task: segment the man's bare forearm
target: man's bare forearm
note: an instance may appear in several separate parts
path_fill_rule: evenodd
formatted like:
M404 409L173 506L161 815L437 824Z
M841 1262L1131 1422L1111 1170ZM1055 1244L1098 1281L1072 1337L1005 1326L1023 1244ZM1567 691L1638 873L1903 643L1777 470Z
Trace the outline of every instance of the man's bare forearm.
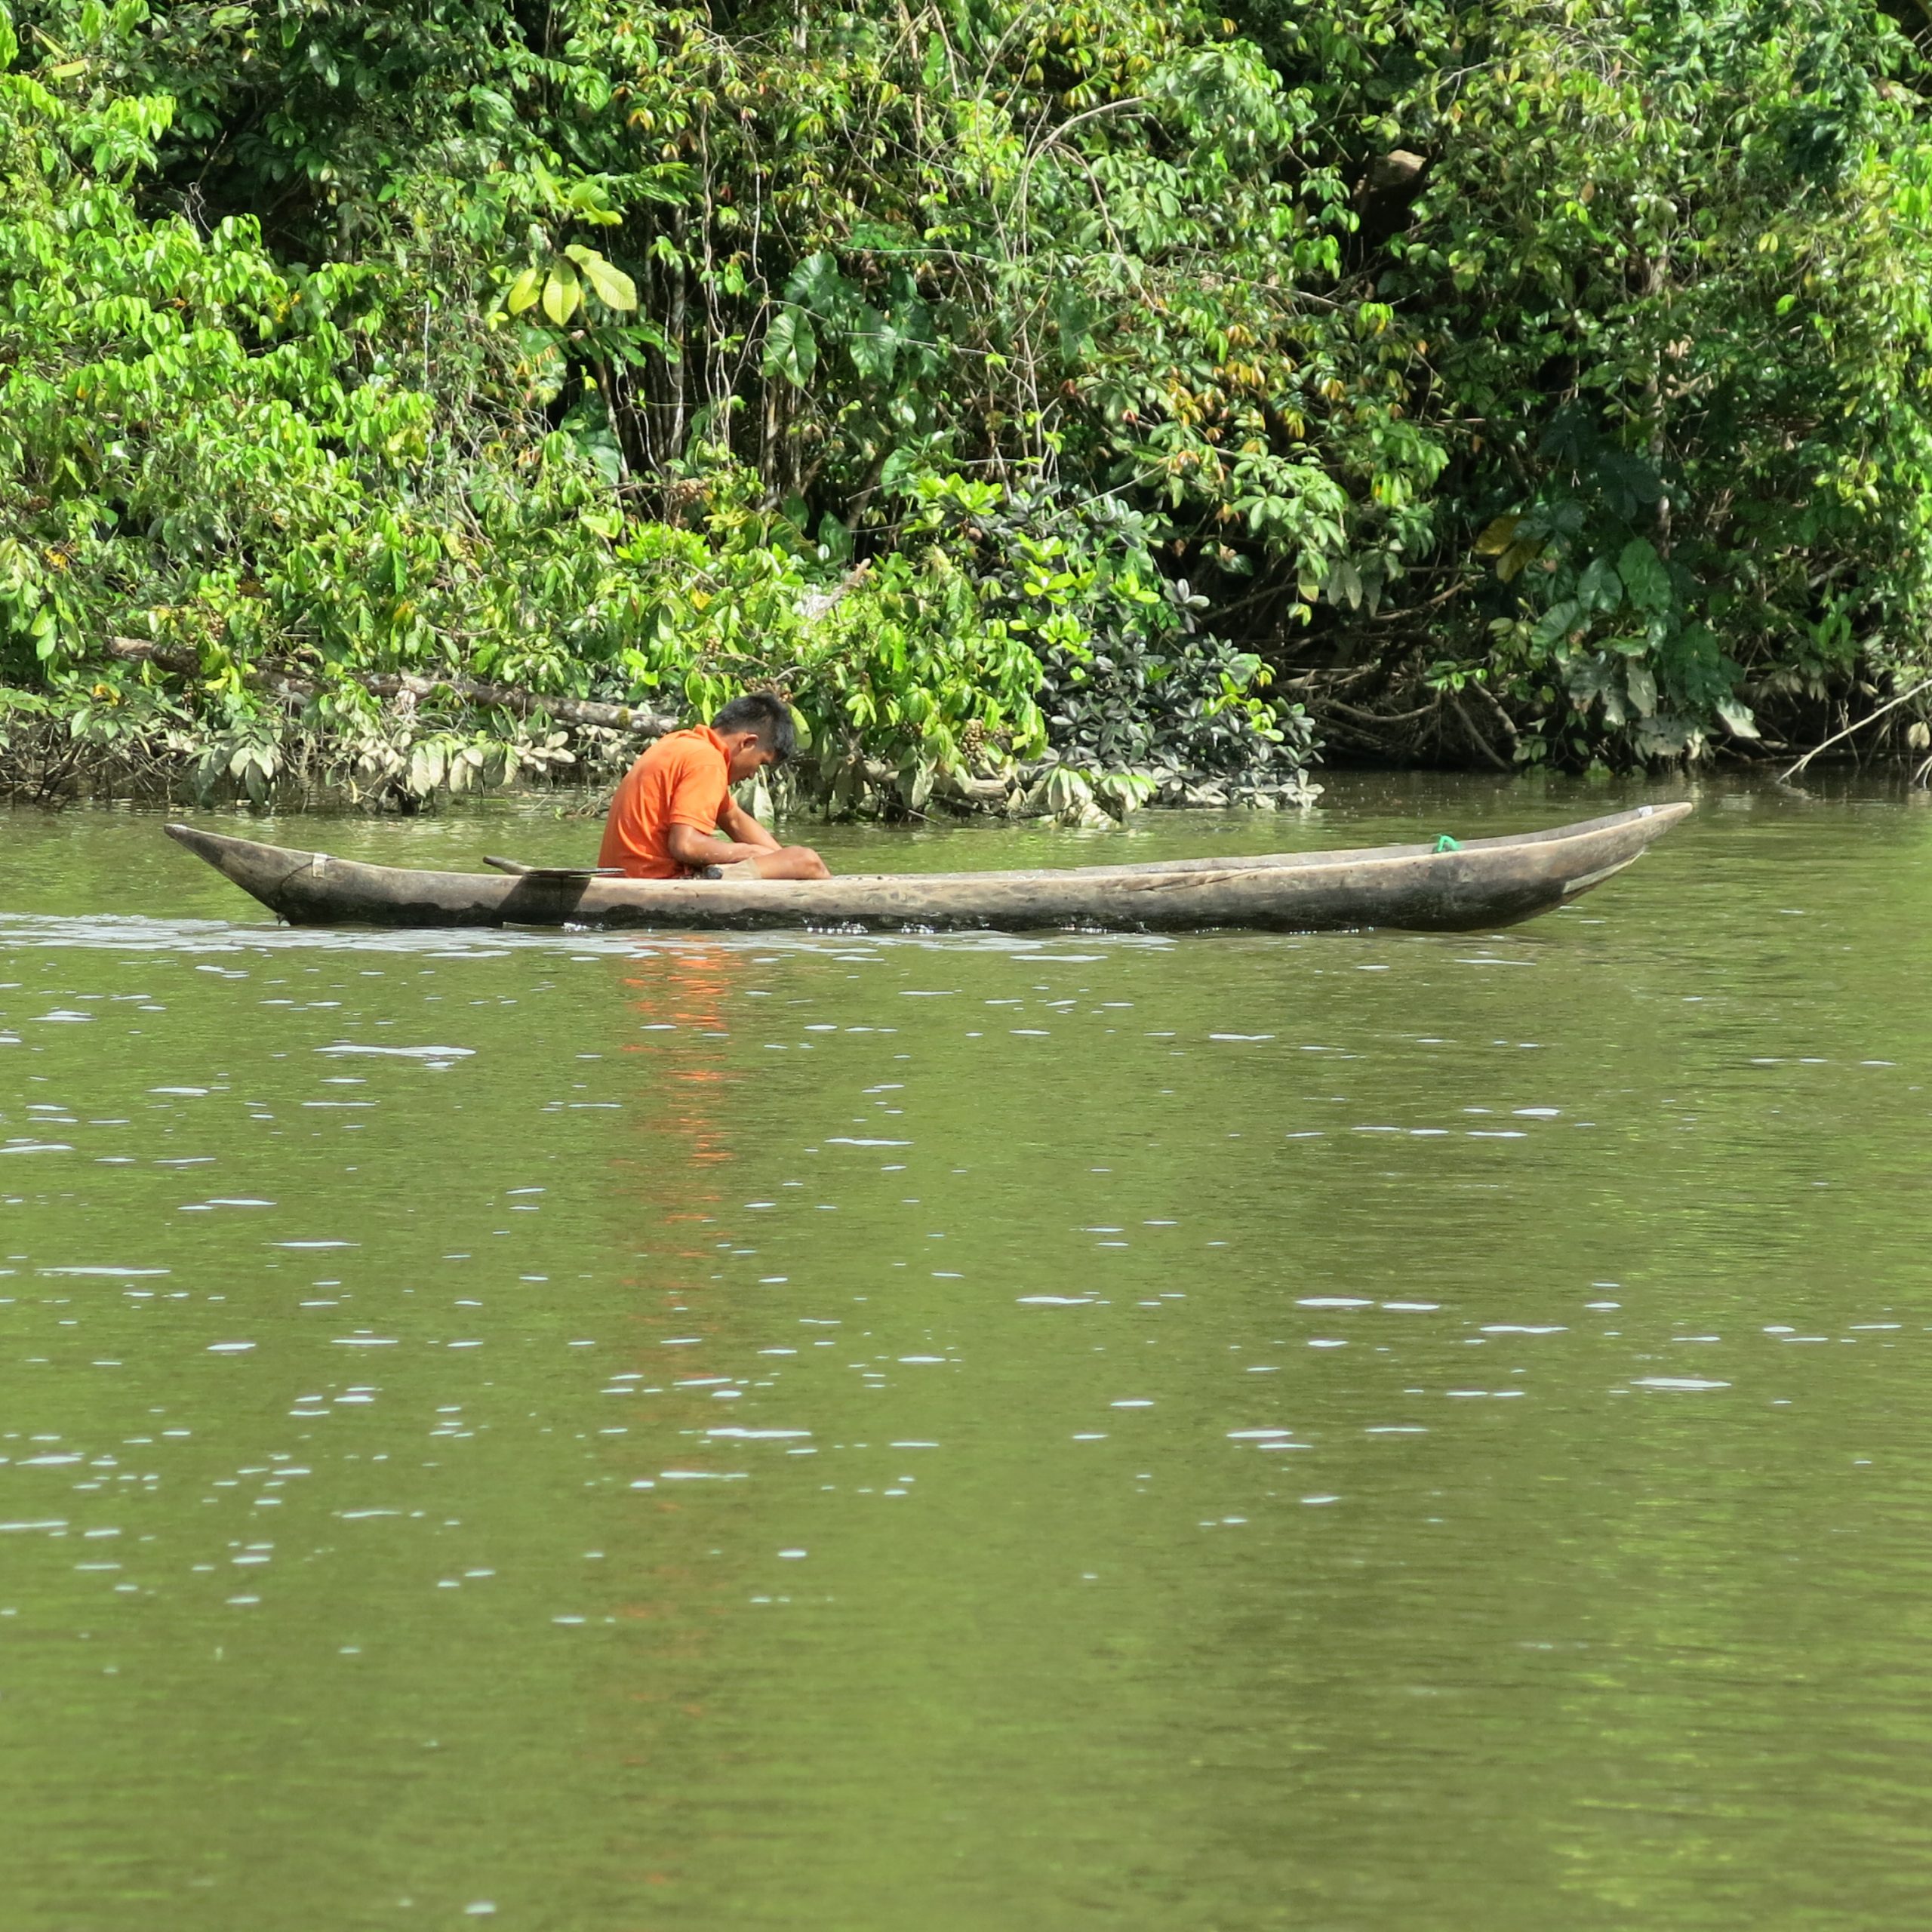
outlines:
M749 863L774 848L721 838L684 825L671 827L666 844L672 858L681 865L698 871L710 866L724 866Z
M719 820L720 828L734 843L769 852L780 849L780 844L774 835L754 817L735 804L730 801Z

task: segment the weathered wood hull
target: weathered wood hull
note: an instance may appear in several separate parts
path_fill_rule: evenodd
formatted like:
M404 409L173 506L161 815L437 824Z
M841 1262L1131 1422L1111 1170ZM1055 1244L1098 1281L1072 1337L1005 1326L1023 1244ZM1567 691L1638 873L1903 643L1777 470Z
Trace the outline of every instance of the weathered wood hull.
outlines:
M292 924L445 928L513 925L684 931L804 928L874 931L1065 930L1177 932L1226 928L1309 931L1376 928L1447 931L1492 929L1546 912L1623 869L1693 808L1678 803L1637 809L1545 832L1471 841L1440 854L1427 844L1060 869L935 875L851 875L816 881L605 879L447 873L376 866L171 824L168 834Z

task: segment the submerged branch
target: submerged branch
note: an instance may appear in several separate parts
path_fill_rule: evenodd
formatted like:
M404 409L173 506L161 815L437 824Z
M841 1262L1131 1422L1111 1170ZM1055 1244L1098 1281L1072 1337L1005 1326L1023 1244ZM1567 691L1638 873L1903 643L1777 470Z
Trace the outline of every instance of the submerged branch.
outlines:
M1932 677L1918 683L1860 719L1821 742L1779 774L1779 783L1787 782L1823 752L1849 738L1881 717L1932 688Z

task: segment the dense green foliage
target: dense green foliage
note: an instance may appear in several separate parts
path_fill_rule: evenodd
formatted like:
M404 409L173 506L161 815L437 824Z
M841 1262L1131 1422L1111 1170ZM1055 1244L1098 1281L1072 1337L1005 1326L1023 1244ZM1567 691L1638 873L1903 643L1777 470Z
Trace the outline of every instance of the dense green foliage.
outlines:
M1497 761L1669 758L1782 728L1921 660L1932 602L1932 131L1913 43L1871 0L1263 0L1231 17L1130 0L952 0L932 8L679 10L639 0L0 1L0 723L42 712L88 743L171 743L260 788L295 735L371 780L418 790L558 757L554 734L451 705L385 712L353 679L393 669L700 707L747 683L788 690L842 799L926 798L931 778L1052 752L1131 796L1217 783L1240 795L1292 796L1313 712L1343 743ZM189 687L107 652L116 635L193 648L205 674ZM261 674L281 667L320 688L297 717Z
M1540 716L1543 746L1620 738L1641 755L1675 754L1716 726L1749 734L1754 706L1788 718L1801 701L1922 658L1932 586L1932 152L1921 64L1883 14L1843 0L1717 0L1716 5L1515 7L1481 62L1451 82L1454 10L1387 6L1383 16L1405 23L1423 78L1386 95L1387 54L1357 65L1361 98L1437 157L1402 236L1392 239L1381 290L1428 343L1432 414L1456 454L1442 487L1459 510L1454 582L1468 585L1469 536L1494 573L1444 627L1454 652L1429 672L1438 684L1474 679Z

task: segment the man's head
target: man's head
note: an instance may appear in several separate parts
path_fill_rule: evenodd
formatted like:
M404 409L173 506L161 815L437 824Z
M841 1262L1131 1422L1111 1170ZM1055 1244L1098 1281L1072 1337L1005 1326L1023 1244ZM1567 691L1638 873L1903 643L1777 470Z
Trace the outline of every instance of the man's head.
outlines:
M730 778L734 783L750 777L765 765L782 764L792 755L796 747L796 731L789 706L771 693L749 693L731 700L715 715L709 728L724 745L730 761Z

